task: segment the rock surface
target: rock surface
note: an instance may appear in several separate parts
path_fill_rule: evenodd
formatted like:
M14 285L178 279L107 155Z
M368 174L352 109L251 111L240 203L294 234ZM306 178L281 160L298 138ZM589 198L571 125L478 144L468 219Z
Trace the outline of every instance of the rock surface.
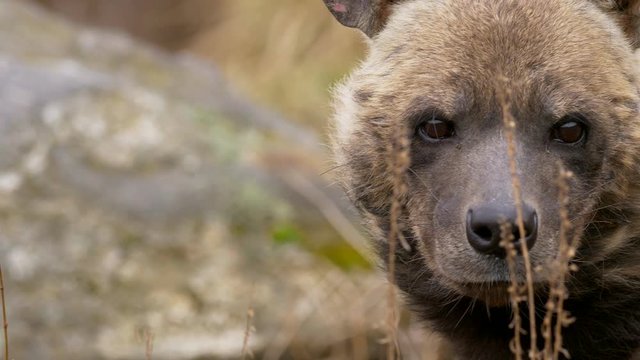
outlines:
M153 359L239 358L242 351L249 305L255 310L249 348L269 360L296 351L326 351L351 342L379 325L384 318L384 287L379 276L365 270L342 271L331 249L345 247L340 238L345 236L362 252L361 239L344 215L338 195L317 176L324 165L317 137L238 97L213 67L185 56L171 56L121 36L81 28L19 1L0 0L0 258L6 282L11 357L17 359L145 359L145 342L153 343Z

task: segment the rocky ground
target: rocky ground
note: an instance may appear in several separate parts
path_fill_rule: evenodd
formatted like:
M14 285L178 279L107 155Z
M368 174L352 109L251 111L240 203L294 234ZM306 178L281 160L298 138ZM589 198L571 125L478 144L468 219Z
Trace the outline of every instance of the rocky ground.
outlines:
M329 168L324 148L313 133L293 125L272 112L255 106L237 94L214 68L188 56L172 56L122 36L82 28L19 1L0 0L0 257L6 284L11 357L17 359L144 359L146 343L153 343L153 359L239 358L242 352L248 306L256 313L248 347L262 358L375 358L384 318L384 284L368 263L366 246L340 194L320 172ZM411 328L400 339L412 352L431 343L410 346L418 330Z

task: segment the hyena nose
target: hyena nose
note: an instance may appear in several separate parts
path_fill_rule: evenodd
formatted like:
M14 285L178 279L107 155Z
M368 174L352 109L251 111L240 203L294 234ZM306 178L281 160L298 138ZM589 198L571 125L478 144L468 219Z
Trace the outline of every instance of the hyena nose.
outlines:
M510 225L517 251L521 248L520 241L520 234L517 223L517 212L513 205L508 207L492 204L469 209L467 213L466 231L468 240L471 245L478 253L485 254L489 254L501 257L505 257L505 250L500 244L502 239L500 226L505 223ZM532 248L536 240L538 223L537 215L535 210L526 204L522 207L525 232L524 236L528 250Z

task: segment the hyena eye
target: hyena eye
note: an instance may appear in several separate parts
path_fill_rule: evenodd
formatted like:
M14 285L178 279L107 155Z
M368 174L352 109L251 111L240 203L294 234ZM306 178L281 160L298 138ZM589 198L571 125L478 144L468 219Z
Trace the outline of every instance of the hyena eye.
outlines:
M587 127L583 122L579 120L579 117L573 115L569 116L555 124L551 131L551 136L552 140L562 143L568 144L572 144L577 143L584 139L587 131Z
M452 122L438 119L434 117L434 118L420 124L418 128L418 132L422 138L428 141L438 140L442 140L450 137L454 135L455 131L454 127Z

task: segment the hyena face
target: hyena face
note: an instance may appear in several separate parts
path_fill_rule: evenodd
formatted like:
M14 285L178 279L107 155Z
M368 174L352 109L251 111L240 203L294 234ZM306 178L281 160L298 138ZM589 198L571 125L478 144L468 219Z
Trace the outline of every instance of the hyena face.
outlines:
M559 165L572 172L568 209L573 231L572 238L591 251L587 256L604 258L618 246L605 237L621 228L600 218L601 210L629 200L629 180L636 175L640 129L637 122L638 86L633 49L619 22L624 20L625 8L602 9L613 2L590 2L586 0L413 0L409 1L325 0L332 13L346 25L358 27L370 36L370 53L362 65L337 89L334 145L341 177L348 194L367 219L378 241L386 240L392 189L389 162L394 133L400 128L409 139L411 164L406 176L408 186L402 228L423 261L424 272L431 278L408 275L415 282L434 281L447 290L483 300L491 305L503 305L508 299L505 291L509 276L500 239L500 223L507 222L516 228L516 214L502 117L506 109L515 119L516 159L522 194L525 237L533 267L544 266L556 256L560 226L557 180ZM524 280L524 265L519 258L517 275ZM544 272L537 272L535 282L544 283Z

